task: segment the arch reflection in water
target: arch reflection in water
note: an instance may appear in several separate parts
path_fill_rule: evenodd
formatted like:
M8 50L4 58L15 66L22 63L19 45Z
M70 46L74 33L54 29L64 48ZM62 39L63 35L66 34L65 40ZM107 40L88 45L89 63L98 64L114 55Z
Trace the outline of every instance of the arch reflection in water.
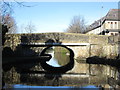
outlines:
M58 54L58 55L57 57L54 52L54 55L56 56L54 56L55 58L58 57L57 62L58 60L58 64L62 67L55 67L54 65L52 66L46 63L48 60L49 62L52 57L50 54L46 54L50 52L48 51L54 47L52 46L47 47L44 49L43 50L40 55L41 56L46 56L50 58L45 60L44 60L40 62L43 69L49 73L64 73L70 70L74 67L74 52L69 48L63 45L60 45L60 49L59 47L58 50L54 48L54 50L55 52L58 51L63 51L59 53L62 53L60 54L62 55ZM68 55L69 59L70 60L66 59L63 59L64 55L67 56L66 54L69 52L65 52L68 50L70 53L69 57ZM65 63L63 63L67 60L69 62ZM62 46L64 49L61 49ZM59 57L61 56L61 58Z
M46 62L48 64L54 67L60 67L66 65L68 63L69 63L70 60L69 55L70 55L70 51L63 47L57 46L52 46L54 47L50 47L50 48L46 50L45 54L50 54L52 57L50 60Z

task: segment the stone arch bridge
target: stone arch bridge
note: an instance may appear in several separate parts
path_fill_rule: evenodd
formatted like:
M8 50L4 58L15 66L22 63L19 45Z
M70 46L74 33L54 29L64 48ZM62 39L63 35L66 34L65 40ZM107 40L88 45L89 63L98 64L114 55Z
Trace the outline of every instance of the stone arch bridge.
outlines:
M111 56L112 54L112 57L118 55L118 42L117 44L118 40L118 37L109 36L99 35L88 35L84 34L68 33L36 33L32 34L7 34L6 37L6 41L4 47L9 47L14 51L19 46L23 44L33 44L40 45L40 44L44 46L46 42L50 42L48 41L52 40L57 44L67 45L67 46L73 50L75 54L75 58L86 58L92 56L98 56L102 57L100 56L111 58ZM36 52L40 52L43 47L42 48L38 47L32 47L31 49L35 51Z
M54 42L53 45L64 45L70 48L74 53L74 58L78 60L79 63L79 60L84 60L89 57L96 56L100 57L113 58L113 59L117 57L119 53L118 47L119 49L118 41L118 37L109 36L99 35L89 35L85 34L67 33L37 33L32 34L7 34L6 37L6 41L4 47L10 47L13 51L17 52L18 56L34 56L35 53L33 52L39 53L43 52L41 51L47 46L45 45L50 45L46 43L49 43ZM32 46L27 48L22 47L23 45ZM77 62L75 62L78 67L80 65L77 65Z
M75 80L81 83L82 79L83 81L87 80L87 82L91 83L95 81L91 79L89 79L89 75L91 74L95 74L96 73L93 69L90 71L90 65L88 65L80 64L79 61L80 60L83 60L89 57L94 56L110 58L115 58L119 53L118 37L109 36L99 35L87 35L83 34L67 33L39 33L35 34L35 33L33 34L8 34L6 35L6 39L5 43L4 48L7 47L12 48L10 49L17 53L17 55L20 56L34 56L34 52L41 52L45 47L47 45L49 46L50 44L55 45L64 45L68 47L74 52L75 56L74 58L79 60L76 60L75 59L75 63L73 68L65 74L62 77L61 81L63 84L63 81L69 80L69 83L66 84L72 84L74 85L72 81ZM40 80L42 81L41 85L44 83L45 82L48 86L48 82L51 86L51 82L50 80L46 81L47 79L48 78L43 78L42 73L41 76ZM104 71L101 71L106 73L110 71L109 70L103 67L99 67L101 68L99 69ZM86 75L82 77L81 77L80 73L84 73ZM23 47L24 45L29 46L31 46L27 48ZM101 74L102 73L98 73L97 71L97 74ZM93 66L94 70L96 67L94 68ZM69 74L69 76L66 75ZM53 42L55 43L50 43ZM43 79L44 81L43 83ZM25 66L26 68L26 65ZM72 75L73 74L75 75ZM65 86L65 83L64 84Z

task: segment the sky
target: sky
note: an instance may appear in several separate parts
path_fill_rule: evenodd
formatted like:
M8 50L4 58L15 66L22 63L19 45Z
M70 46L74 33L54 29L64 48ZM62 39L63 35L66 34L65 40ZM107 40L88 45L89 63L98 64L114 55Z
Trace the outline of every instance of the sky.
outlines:
M118 2L24 2L23 4L27 6L31 6L32 7L27 7L17 6L19 5L14 6L14 10L13 17L15 18L18 28L17 33L26 33L26 31L24 29L27 24L31 22L35 27L35 31L33 31L33 33L37 33L54 32L64 32L68 27L71 22L72 18L75 16L79 16L85 19L86 25L89 25L93 23L94 21L99 19L107 14L110 9L118 9Z
M76 88L76 87L68 86L56 86L58 87L52 86L34 86L26 85L18 84L14 84L16 85L12 85L13 90L14 89L17 88L15 89L19 88L23 89L24 87L24 90L29 90L27 89L34 90L36 89L34 88L39 88L40 89L44 88L44 90L53 89L51 90L55 90L61 88L63 89L61 90L67 90L76 89ZM98 89L100 88L93 85L87 85L89 86L78 87L77 88L81 89L84 89L87 88L85 89L89 88L93 89L94 88L96 90L100 90Z

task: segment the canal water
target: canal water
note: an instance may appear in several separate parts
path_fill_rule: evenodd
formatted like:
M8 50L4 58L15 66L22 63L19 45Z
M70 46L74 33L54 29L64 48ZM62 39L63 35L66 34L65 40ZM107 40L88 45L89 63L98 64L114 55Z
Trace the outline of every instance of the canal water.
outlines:
M102 88L109 88L111 89L120 88L120 72L119 68L108 66L110 65L93 64L89 64L84 61L80 60L79 61L74 63L78 66L74 66L73 70L67 73L60 77L62 77L62 78L55 80L48 80L48 82L51 84L47 86L47 81L45 81L44 82L45 78L39 78L39 79L34 76L42 76L42 74L31 74L34 78L30 79L32 78L25 79L24 81L26 80L26 82L18 81L20 82L18 83L9 83L9 85L6 81L4 88L8 88L9 87L13 88L13 90L17 90L17 88L24 88L24 90L29 90L27 89L33 90L35 88L64 88L66 90L73 88L76 88L77 85L77 89L86 88L96 88L96 90L98 89L98 90ZM46 50L45 54L51 54L52 58L48 61L47 60L47 64L48 64L54 67L58 67L65 66L70 60L70 56L69 58L70 52L68 49L62 47L56 46L57 47L52 47ZM50 83L58 83L59 81L59 84L57 84L57 87ZM29 74L24 74L20 76L23 76L24 78L24 75L28 75ZM42 86L41 83L45 83ZM40 81L41 79L41 82ZM67 81L64 81L65 80Z
M48 54L52 55L52 58L46 63L48 64L55 67L60 67L65 65L69 62L70 58L69 59L70 51L65 48L61 47L51 47L50 49L46 50L46 53L44 54Z

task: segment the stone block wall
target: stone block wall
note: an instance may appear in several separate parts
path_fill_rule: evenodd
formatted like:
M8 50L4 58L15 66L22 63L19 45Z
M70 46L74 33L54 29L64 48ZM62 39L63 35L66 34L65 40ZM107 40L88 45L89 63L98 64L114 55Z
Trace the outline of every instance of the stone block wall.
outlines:
M117 41L118 43L118 37L109 36L99 35L87 35L83 34L67 33L36 33L32 34L7 34L6 37L6 41L4 47L10 47L13 51L17 49L15 48L19 46L19 44L24 43L44 43L50 39L54 40L54 42L67 43L89 43L92 45L90 46L82 46L70 47L75 53L75 57L79 57L81 58L83 57L96 56L112 58L118 55L119 50L118 49L119 47ZM34 52L36 52L40 53L45 47L33 47L29 49L36 51ZM23 49L22 47L21 49Z

